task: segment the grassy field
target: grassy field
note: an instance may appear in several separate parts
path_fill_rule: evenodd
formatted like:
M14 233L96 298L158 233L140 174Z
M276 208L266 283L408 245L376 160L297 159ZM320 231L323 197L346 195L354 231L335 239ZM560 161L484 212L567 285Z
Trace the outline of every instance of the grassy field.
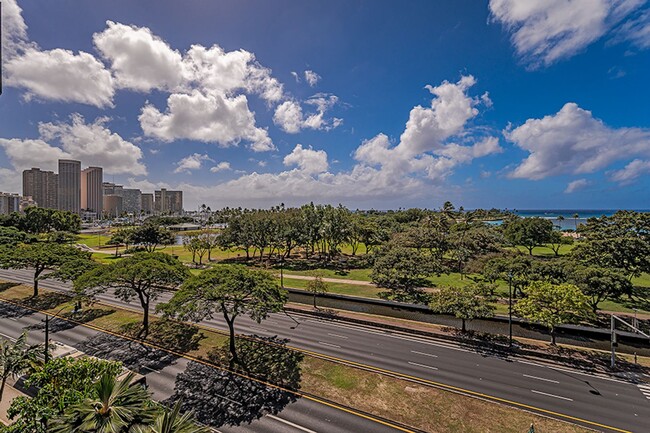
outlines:
M328 289L328 293L331 293L344 295L357 296L369 298L378 298L378 293L383 290L373 286L363 285L356 285L341 283L324 282L326 283ZM284 283L285 287L300 289L306 289L308 281L300 279L293 279L288 277L284 277ZM278 277L278 282L280 281Z
M411 382L305 355L300 365L301 378L300 385L301 390L362 411L399 422L425 431L442 433L493 432L519 433L525 431L533 422L540 431L559 431L573 433L585 433L589 431L580 427L481 399L477 399L448 391L417 385ZM87 321L88 325L119 333L139 322L142 317L139 313L96 304L93 309L100 316ZM222 347L228 338L222 333L200 328L197 346L186 352L187 356L204 357L213 348ZM43 302L41 309L54 313L64 306L68 306L63 314L72 310L72 303L58 293L43 290L37 302ZM35 302L28 299L32 289L21 285L0 290L0 298L21 302ZM152 330L160 323L160 319L152 317ZM167 336L154 336L150 338L160 338L165 342ZM178 328L189 326L177 323ZM153 341L157 344L164 344L159 341Z

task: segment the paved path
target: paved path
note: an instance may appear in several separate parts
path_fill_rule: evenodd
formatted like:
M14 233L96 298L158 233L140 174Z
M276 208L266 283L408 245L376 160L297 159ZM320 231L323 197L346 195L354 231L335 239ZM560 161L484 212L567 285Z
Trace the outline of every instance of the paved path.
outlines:
M322 281L326 282L347 284L367 286L377 287L374 283L368 281L347 279L340 278L322 277ZM310 276L291 274L284 272L283 274L284 278L296 279L301 280L312 280L316 278L315 276ZM280 273L275 276L280 277Z

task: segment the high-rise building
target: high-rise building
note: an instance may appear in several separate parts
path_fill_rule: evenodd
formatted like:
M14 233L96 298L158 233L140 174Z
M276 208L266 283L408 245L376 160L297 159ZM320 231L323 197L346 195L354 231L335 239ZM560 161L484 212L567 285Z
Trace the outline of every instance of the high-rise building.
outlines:
M59 160L58 163L59 170L58 175L58 210L68 211L79 214L81 209L81 162L74 160Z
M103 169L100 167L88 167L81 172L81 209L97 214L95 215L101 218L103 206L103 190L102 186L103 178Z
M18 194L14 193L4 193L0 192L0 214L6 215L11 213L20 211L20 205L22 197Z
M142 193L141 196L141 207L142 211L146 214L152 214L154 210L154 194L152 193Z
M103 212L105 217L112 218L121 216L123 211L122 206L122 197L119 195L111 194L107 194L103 196Z
M28 197L32 197L37 206L45 208L58 209L58 175L51 171L42 171L38 168L31 168L33 169L23 171L23 196Z
M169 191L162 187L161 190L156 190L154 193L154 208L156 212L164 214L180 214L183 210L183 204L182 191Z
M121 196L122 194L123 186L114 184L115 183L107 182L103 182L102 184L103 194L106 195L117 195Z
M140 215L140 211L142 210L141 191L138 189L131 189L123 188L121 191L121 195L123 199L122 207L124 212L135 215Z

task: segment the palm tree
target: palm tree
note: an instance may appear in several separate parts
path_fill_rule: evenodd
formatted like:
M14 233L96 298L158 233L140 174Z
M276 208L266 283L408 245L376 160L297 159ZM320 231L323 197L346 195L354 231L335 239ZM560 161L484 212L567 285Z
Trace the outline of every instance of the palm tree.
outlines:
M579 218L579 214L578 213L574 213L573 217L576 231L577 231L577 219Z
M165 408L163 412L159 414L151 426L139 427L135 428L135 433L209 433L212 431L207 427L197 425L193 419L193 414L190 412L182 414L180 412L182 401L178 400L171 409Z
M64 412L63 416L53 422L53 426L47 432L52 433L119 433L132 431L138 428L153 424L155 412L147 391L140 385L132 384L135 373L131 372L123 380L119 381L113 376L106 374L95 384L91 396L80 403L69 408Z
M40 349L40 346L27 346L27 332L23 332L13 345L9 340L4 340L0 341L0 401L1 401L6 383L9 377L17 377L26 372L36 364L37 358L37 353Z
M562 223L565 219L566 218L562 215L558 215L556 219L558 223L558 227L561 231L562 227Z

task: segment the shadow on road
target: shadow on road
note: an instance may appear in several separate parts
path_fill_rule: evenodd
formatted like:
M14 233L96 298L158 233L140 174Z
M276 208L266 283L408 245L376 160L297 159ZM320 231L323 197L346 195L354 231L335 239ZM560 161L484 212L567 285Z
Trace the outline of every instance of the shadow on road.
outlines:
M0 304L0 317L5 318L20 318L29 315L33 314L33 311L16 305L2 302Z
M265 342L242 339L238 341L238 361L229 372L197 362L189 363L187 369L177 377L174 394L166 403L173 403L182 398L182 410L193 410L198 420L213 427L248 423L268 413L276 414L289 404L297 399L297 395L289 391L299 389L301 380L300 365L303 355L285 348L287 341L276 338L254 337ZM228 368L230 359L227 342L224 346L213 349L207 357L211 363Z

